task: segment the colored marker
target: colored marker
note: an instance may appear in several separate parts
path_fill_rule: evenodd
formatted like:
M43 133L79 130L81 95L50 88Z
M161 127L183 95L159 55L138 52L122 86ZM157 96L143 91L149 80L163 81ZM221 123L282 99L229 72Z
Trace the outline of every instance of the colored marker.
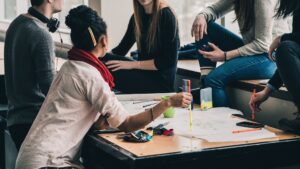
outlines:
M234 134L235 134L247 132L257 131L263 129L261 128L254 128L253 129L249 129L239 130L235 130L231 132Z
M252 112L252 119L254 122L255 118L255 109L252 108L251 110ZM256 89L253 89L253 92L251 97L254 98L256 97Z
M191 92L191 81L186 79L183 79L182 82L183 82L183 86L182 87L184 92L192 93ZM192 105L189 105L189 122L190 130L192 130L192 120L193 122L192 117Z

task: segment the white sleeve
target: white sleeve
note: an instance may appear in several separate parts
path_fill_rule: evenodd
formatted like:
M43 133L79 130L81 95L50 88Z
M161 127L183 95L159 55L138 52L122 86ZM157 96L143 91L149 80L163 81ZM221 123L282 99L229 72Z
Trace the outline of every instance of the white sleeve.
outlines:
M273 0L256 0L255 3L255 24L254 22L255 30L255 36L253 40L253 41L239 48L238 49L241 55L242 56L246 56L264 53L268 53L269 47L272 42L272 32L274 21L274 16L275 14L274 9L277 3Z
M128 113L122 105L117 99L117 98L108 85L100 75L91 79L86 82L87 86L86 91L88 101L89 101L95 110L99 112L102 116L106 116L107 117L107 121L111 127L117 128L118 127L125 121L128 115Z
M219 0L219 1L207 7L202 11L201 10L200 14L204 14L205 17L208 23L210 21L215 21L215 20L220 18L234 9L234 0Z

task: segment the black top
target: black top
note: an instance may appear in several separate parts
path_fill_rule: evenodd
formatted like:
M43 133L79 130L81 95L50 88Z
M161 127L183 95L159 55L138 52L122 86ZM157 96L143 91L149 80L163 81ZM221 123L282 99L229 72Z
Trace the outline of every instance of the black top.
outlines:
M300 9L299 9L294 13L293 18L293 29L292 33L284 34L281 39L281 42L286 41L294 41L300 44ZM273 77L270 79L269 84L270 84L277 89L281 87L283 84L283 82L281 78L278 70L277 69Z
M160 11L160 21L158 29L158 43L156 49L153 49L149 52L147 52L147 45L149 44L146 39L147 39L147 34L149 27L152 15L144 13L142 17L142 25L141 50L139 51L138 60L142 61L154 59L155 66L158 70L158 74L167 85L173 90L177 65L178 51L180 44L179 39L177 22L176 18L170 8L166 7ZM135 35L135 23L134 16L132 16L129 22L127 30L122 40L118 46L111 51L116 54L125 56L134 44L136 42Z

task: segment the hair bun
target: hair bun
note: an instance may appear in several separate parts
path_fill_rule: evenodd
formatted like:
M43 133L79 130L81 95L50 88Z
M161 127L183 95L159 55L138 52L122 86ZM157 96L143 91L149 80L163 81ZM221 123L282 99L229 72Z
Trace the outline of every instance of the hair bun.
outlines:
M88 7L84 5L81 5L77 7L70 10L68 16L67 14L65 24L71 29L85 29L92 24L97 17L97 12Z

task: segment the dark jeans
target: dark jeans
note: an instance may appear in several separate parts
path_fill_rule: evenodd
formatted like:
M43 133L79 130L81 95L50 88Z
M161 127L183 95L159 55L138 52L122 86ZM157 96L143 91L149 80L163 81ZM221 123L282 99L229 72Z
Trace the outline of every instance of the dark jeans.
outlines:
M285 41L280 44L280 45L277 50L276 62L277 64L278 70L282 80L291 94L298 109L299 112L300 110L300 44L297 43L293 41Z
M231 83L235 82L239 80L264 79L268 79L272 77L275 71L276 67L275 63L268 59L268 53L263 53L261 54L247 56L237 57L226 62L212 71L208 74L204 81L203 87L211 87L212 89L213 101L214 107L225 107L229 106L229 101L226 95L225 90L226 86ZM236 49L244 45L243 40L238 36L226 29L224 27L213 22L208 22L208 35L205 35L204 39L196 43L198 47L204 44L208 41L215 44L224 51L228 51ZM201 54L198 54L199 62L201 69L204 68L215 67L216 63L204 58Z
M18 151L19 151L20 148L31 126L31 124L17 124L19 125L14 125L9 127L9 131L12 138L15 144Z
M114 78L115 86L116 84L115 89L120 91L123 93L161 93L174 92L174 84L169 84L165 83L165 82L158 71L142 70L132 69L134 70L120 70L113 72L111 72ZM101 58L101 61L106 62L110 60L134 61L136 61L127 57L111 54L107 54L105 57Z

